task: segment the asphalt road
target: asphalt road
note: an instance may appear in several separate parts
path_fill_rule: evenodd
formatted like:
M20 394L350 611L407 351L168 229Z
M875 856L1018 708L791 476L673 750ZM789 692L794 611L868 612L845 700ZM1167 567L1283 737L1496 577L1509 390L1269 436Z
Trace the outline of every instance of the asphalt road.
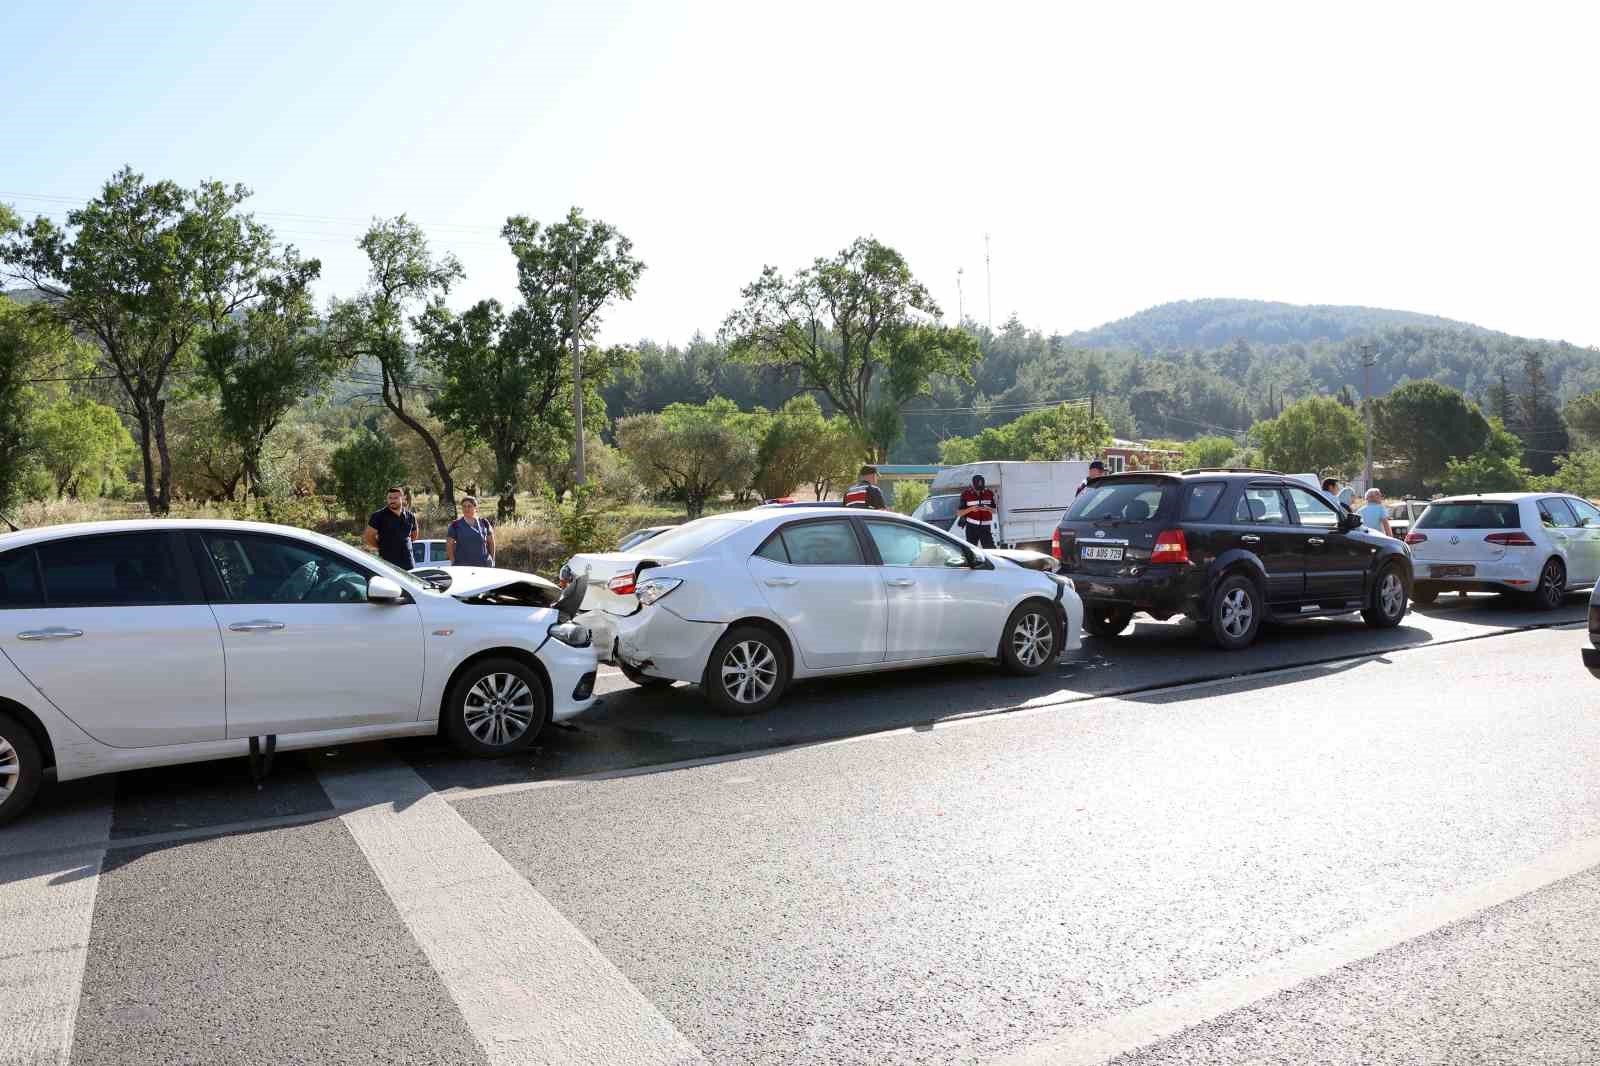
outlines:
M980 665L806 685L764 719L719 719L686 687L646 692L608 675L606 706L518 759L473 763L426 742L289 754L259 792L236 760L52 788L34 816L0 834L0 1063L294 1062L637 1063L1575 1063L1600 1061L1594 975L1600 972L1600 686L1578 664L1583 604L1540 616L1477 597L1416 612L1392 632L1334 620L1271 629L1255 649L1226 657L1204 648L1184 626L1147 622L1119 641L1090 641L1051 676L1022 682Z

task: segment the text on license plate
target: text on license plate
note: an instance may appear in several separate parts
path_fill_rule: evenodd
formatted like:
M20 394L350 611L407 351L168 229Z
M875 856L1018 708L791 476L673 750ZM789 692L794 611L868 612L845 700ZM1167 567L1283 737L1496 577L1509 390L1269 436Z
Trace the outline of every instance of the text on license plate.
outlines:
M1081 557L1087 560L1116 561L1122 561L1125 549L1121 546L1104 546L1086 545L1080 548Z
M1434 565L1430 567L1430 577L1464 577L1473 576L1475 572L1475 565Z

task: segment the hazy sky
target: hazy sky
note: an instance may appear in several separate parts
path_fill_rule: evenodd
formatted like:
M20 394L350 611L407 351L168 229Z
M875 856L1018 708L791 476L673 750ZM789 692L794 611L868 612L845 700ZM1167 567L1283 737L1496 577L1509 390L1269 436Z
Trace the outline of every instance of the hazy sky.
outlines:
M961 267L968 315L987 317L983 235L992 234L993 314L1051 331L1087 328L1161 302L1209 295L1384 306L1441 314L1516 333L1600 345L1596 38L1600 8L1581 4L1113 4L759 3L295 2L212 4L10 0L0 6L6 100L0 198L29 215L93 194L118 165L189 184L209 176L250 185L256 212L325 265L323 293L353 295L365 272L351 241L371 216L407 212L464 262L469 278L453 302L515 294L512 262L496 234L509 213L550 220L575 203L622 228L648 266L634 301L611 312L606 338L678 340L715 328L765 262L791 269L869 233L899 248L953 319Z

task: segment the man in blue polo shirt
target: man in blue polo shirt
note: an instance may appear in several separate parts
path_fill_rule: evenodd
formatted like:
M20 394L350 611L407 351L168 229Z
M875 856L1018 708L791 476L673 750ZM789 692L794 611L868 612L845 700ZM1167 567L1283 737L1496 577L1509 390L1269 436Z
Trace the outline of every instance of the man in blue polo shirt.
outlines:
M416 516L404 508L404 491L399 487L391 487L387 492L387 506L371 515L363 537L366 545L377 552L379 557L400 569L409 571L414 564L410 542L417 540L419 534Z

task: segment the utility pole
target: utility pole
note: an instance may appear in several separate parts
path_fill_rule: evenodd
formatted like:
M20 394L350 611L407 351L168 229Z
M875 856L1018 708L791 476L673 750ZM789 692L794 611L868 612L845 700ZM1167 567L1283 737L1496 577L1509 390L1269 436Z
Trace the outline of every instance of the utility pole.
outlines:
M1365 450L1363 490L1370 490L1372 486L1373 469L1372 440L1372 394L1371 371L1376 361L1375 346L1369 342L1360 345L1361 362L1364 372Z
M990 265L990 235L985 233L985 256L987 303L987 313L988 327L992 334L993 328L992 299L992 273Z
M957 272L958 302L958 327L964 325L964 303L963 280L963 268L958 267Z
M577 326L577 297L576 276L574 275L569 289L568 310L568 326L571 343L571 354L573 370L573 410L575 422L574 465L575 484L581 486L585 484L586 477L584 431L583 377Z

